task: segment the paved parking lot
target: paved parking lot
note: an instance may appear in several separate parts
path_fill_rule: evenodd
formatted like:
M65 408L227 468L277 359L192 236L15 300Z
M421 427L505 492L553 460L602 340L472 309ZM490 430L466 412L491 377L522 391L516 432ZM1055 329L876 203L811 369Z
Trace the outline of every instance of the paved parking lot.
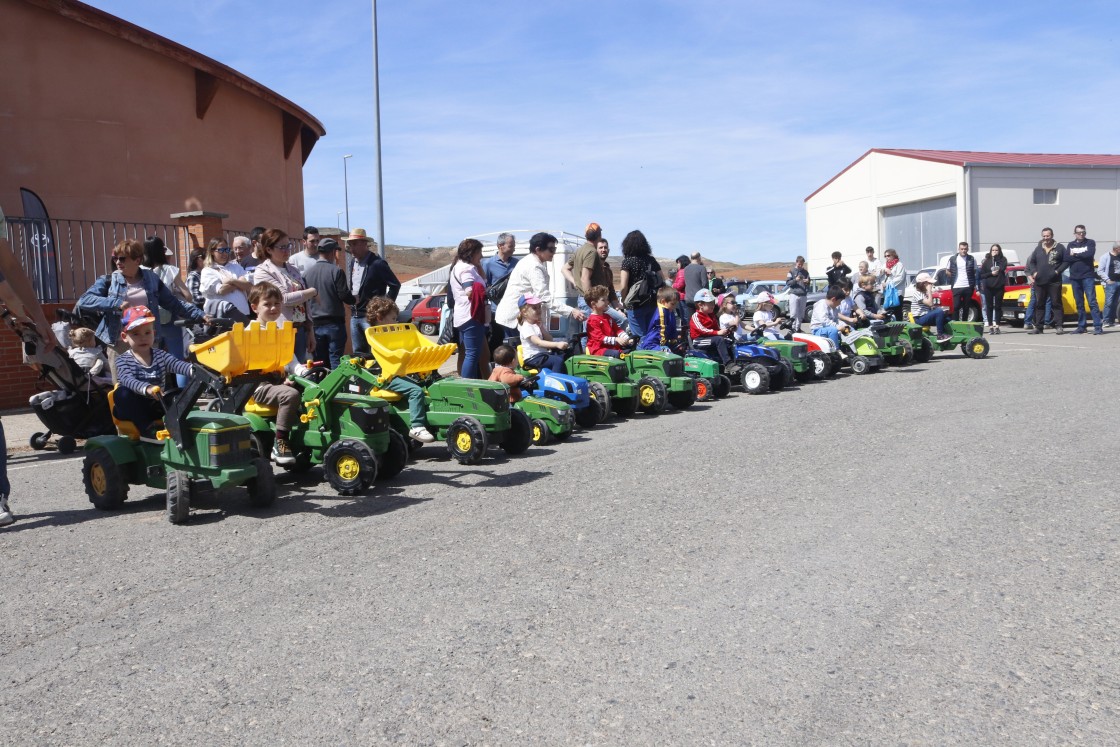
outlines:
M5 586L0 611L0 744L586 744L699 743L818 744L1114 744L1120 741L1120 666L1114 386L1120 366L1120 335L1055 337L1006 333L995 338L987 361L944 353L929 363L862 377L847 376L767 396L743 396L650 420L614 421L560 445L462 468L429 446L401 477L361 499L339 498L311 478L281 478L288 494L266 512L251 512L236 493L202 500L189 526L164 521L162 496L135 487L126 511L98 513L81 492L79 459L24 451L11 460L18 523L0 531ZM26 422L5 416L13 444Z

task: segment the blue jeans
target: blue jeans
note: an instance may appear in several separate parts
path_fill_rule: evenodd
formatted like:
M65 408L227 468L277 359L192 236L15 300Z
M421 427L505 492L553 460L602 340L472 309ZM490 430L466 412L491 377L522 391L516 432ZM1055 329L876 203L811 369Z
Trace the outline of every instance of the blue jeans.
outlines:
M338 366L346 344L346 332L341 322L320 320L314 324L315 344L315 361L329 363L330 368L334 369Z
M296 360L302 363L306 363L310 356L308 352L308 341L309 335L307 327L305 323L301 323L296 326L295 342L293 351Z
M1095 329L1100 329L1102 325L1101 314L1096 298L1094 277L1080 279L1070 279L1070 284L1073 295L1078 316L1078 329L1085 330L1087 321L1085 307L1085 297L1087 297L1089 309Z
M839 329L834 325L827 325L813 328L812 327L811 334L826 337L839 347L840 342Z
M1032 289L1025 314L1025 326L1033 326L1034 322L1035 294ZM1047 298L1045 310L1044 325L1050 325L1052 322L1052 305L1049 298Z
M461 375L465 378L480 379L480 355L482 348L486 343L486 327L481 323L473 319L456 328L459 335L459 344L464 352L463 366Z
M371 326L360 313L354 312L350 322L351 339L354 353L372 357L372 353L365 336L365 331Z
M980 298L980 305L982 321L985 326L988 326L994 323L994 319L991 319L988 313L987 304L988 289L981 283L977 287L977 292Z
M1103 312L1104 322L1111 324L1115 323L1118 313L1117 307L1120 302L1120 282L1108 282L1105 286L1105 308Z
M628 309L626 313L628 323L631 335L640 340L646 333L649 329L652 320L656 312L656 305L649 305L643 307Z
M163 327L163 348L169 353L179 359L185 360L185 349L183 337L183 328L169 324ZM188 380L187 376L177 374L175 377L178 387L182 388L186 387Z
M11 491L7 473L7 460L6 437L2 422L0 420L0 495L9 496Z
M936 327L936 331L938 335L942 335L946 334L946 327L948 320L946 312L942 309L934 309L915 319L915 323L924 326L928 326L932 324Z

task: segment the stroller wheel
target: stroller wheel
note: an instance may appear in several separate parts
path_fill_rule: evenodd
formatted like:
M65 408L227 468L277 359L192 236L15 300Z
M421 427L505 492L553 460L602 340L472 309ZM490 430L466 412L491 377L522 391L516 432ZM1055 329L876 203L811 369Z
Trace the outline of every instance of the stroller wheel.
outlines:
M60 454L68 454L72 453L76 450L77 446L76 440L71 437L61 437L57 443L57 449Z
M30 446L35 450L43 450L49 442L51 436L50 432L42 433L44 432L36 432L31 437L29 441Z

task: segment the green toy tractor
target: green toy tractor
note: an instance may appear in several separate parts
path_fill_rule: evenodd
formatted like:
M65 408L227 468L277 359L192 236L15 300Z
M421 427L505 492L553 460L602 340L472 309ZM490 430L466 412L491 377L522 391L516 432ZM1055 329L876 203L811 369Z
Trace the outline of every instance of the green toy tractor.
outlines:
M410 428L407 399L383 387L396 376L406 377L424 388L426 395L428 428L446 443L450 457L462 464L477 464L482 460L492 442L511 455L523 453L532 444L532 424L526 413L510 407L508 386L502 383L440 375L437 370L458 350L455 344L436 345L423 336L413 324L390 324L368 328L365 335L380 371L367 367L357 367L360 372L349 389L353 392L374 395L392 404L392 426L404 435Z
M246 486L252 507L270 506L277 494L269 458L252 454L252 427L245 416L194 409L202 395L225 384L234 385L280 370L291 360L295 330L289 325L283 330L271 325L247 335L240 324L232 330L191 349L197 358L187 385L175 397L160 395L165 409L163 429L156 432L154 438L141 434L134 423L113 416L119 435L87 439L82 472L86 493L94 506L105 511L117 508L127 499L130 484L166 489L167 518L176 525L188 521L194 483L206 481L216 490L232 486ZM114 409L115 391L109 395L111 413Z

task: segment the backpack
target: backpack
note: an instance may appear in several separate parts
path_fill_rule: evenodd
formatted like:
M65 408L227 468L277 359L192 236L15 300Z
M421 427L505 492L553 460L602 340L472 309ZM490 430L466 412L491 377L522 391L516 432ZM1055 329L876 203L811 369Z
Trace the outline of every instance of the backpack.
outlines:
M637 281L631 284L624 299L624 307L629 308L641 307L649 304L656 298L656 294L662 284L660 276L647 265L647 269L643 272Z

